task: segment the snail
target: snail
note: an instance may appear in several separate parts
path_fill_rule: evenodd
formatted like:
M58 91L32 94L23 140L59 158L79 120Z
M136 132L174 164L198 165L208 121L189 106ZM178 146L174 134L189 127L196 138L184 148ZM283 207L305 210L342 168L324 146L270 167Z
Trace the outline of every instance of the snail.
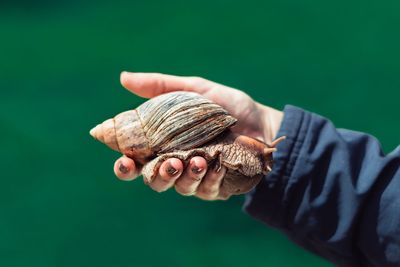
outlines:
M257 139L234 133L231 129L237 121L225 109L202 96L192 92L173 92L160 95L145 102L135 109L123 112L93 128L90 132L92 136L112 149L122 153L143 167L142 172L145 183L151 183L158 173L159 168L162 162L171 157L180 158L186 167L191 157L196 156L204 157L208 165L218 170L223 166L227 167L227 171L221 185L220 191L222 196L242 194L248 192L259 182L262 177L270 172L272 167L272 152L276 151L276 145L285 138L281 136L269 145Z

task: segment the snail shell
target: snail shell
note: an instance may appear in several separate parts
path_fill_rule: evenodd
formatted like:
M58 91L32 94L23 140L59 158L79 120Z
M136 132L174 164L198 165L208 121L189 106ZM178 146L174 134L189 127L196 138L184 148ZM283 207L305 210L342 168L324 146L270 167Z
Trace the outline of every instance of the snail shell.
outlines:
M272 152L276 150L275 146L285 138L279 138L269 145L259 140L231 132L229 128L235 124L237 120L233 117L223 108L198 94L189 92L173 92L158 96L140 105L137 109L124 112L98 125L90 131L91 135L111 148L122 153L143 165L142 173L146 183L151 183L158 173L159 168L162 162L169 158L174 157L181 159L186 166L192 156L201 156L205 158L209 166L218 169L225 165L227 171L220 188L220 198L226 198L233 194L241 194L247 192L259 182L262 176L270 172L272 167Z
M143 164L158 155L164 153L171 152L179 148L179 150L185 150L198 147L210 141L236 123L236 119L228 114L228 112L221 107L196 93L188 92L172 92L155 97L139 106L137 109L120 113L112 119L109 119L98 125L90 131L91 135L111 148L128 156Z

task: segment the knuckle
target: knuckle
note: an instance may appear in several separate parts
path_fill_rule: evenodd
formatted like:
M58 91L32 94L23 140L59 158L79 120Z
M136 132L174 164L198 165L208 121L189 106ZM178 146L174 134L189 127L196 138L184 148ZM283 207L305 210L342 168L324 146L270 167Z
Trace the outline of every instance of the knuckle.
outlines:
M199 189L198 193L204 196L213 197L217 194L217 189L214 187L204 186Z
M168 183L162 180L160 176L157 176L154 180L149 183L147 183L150 188L155 191L159 193L167 191L173 185L170 183Z
M188 175L187 179L192 183L196 183L200 181L201 181L202 177L201 175L197 174L196 174L191 171L190 175Z
M196 173L191 170L186 170L184 174L184 175L181 176L177 183L183 186L189 186L194 184L198 184L202 179L204 175L204 173Z
M180 194L185 196L192 195L194 194L193 190L188 187L183 187L177 184L175 186L175 190Z
M221 194L217 196L217 199L220 200L228 200L229 199L231 195L227 194Z
M207 177L207 182L210 183L214 184L219 181L221 177L220 177L219 173L217 173L213 171L212 173L211 171Z
M159 188L155 188L154 191L158 192L156 193L161 193L165 191L166 190L163 190Z
M207 181L212 184L219 184L220 182L223 178L225 174L224 174L222 170L221 170L218 172L214 171L210 172L208 176L207 177Z
M161 184L163 185L158 185L153 187L153 191L154 190L159 193L167 191L168 189L172 187L172 185L170 184Z
M197 85L202 84L207 80L203 78L198 76L190 76L189 78L188 76L188 81L193 85Z
M169 183L172 179L173 178L166 175L159 175L159 178L161 182L165 183Z
M200 192L199 192L195 195L199 198L203 200L209 200L207 201L216 200L216 196L215 195L211 195Z
M166 191L166 189L164 188L151 185L150 186L152 189L153 190L159 193Z

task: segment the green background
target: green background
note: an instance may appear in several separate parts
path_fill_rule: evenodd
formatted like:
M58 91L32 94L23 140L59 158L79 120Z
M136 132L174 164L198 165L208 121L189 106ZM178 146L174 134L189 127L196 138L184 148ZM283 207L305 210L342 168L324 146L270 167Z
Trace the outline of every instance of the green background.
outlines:
M395 0L353 1L346 0L332 1L230 1L224 0L182 1L19 1L4 1L0 1L0 178L0 266L332 266L325 261L292 244L280 233L256 221L241 211L242 197L236 197L226 202L205 202L192 198L184 198L172 191L161 194L154 193L140 181L122 182L114 178L111 166L118 155L92 139L87 132L93 125L120 112L134 107L144 101L123 89L119 83L119 73L123 70L202 76L246 91L258 101L280 109L289 102L330 118L337 126L371 133L381 141L386 152L399 145L400 48L400 2Z

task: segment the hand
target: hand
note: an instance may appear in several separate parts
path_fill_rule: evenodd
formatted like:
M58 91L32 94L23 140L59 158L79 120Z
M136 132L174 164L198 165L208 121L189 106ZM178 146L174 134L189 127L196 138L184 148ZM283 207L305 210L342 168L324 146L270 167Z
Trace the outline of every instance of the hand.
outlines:
M238 119L237 123L232 129L232 131L255 138L257 138L267 143L271 143L278 131L283 117L283 113L272 108L257 103L242 91L232 88L198 77L183 77L154 73L134 73L122 72L120 78L122 85L131 92L142 97L149 98L165 93L173 91L189 91L196 92L225 108L231 115ZM219 193L219 187L227 169L223 166L218 172L212 169L208 170L206 159L196 156L191 159L188 167L184 170L183 164L179 159L173 158L166 160L160 167L158 176L149 185L152 189L158 192L162 192L174 186L177 192L183 195L194 195L205 200L227 199L230 196L221 196ZM132 180L141 174L133 159L123 156L114 163L114 172L121 180Z

